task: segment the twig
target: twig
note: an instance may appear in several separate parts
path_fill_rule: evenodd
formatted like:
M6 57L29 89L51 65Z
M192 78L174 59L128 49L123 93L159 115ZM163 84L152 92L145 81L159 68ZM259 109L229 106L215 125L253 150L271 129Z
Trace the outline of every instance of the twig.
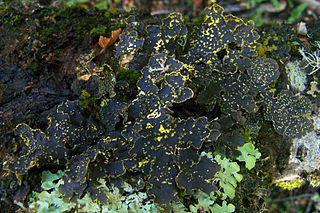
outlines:
M293 200L297 200L298 199L311 197L314 195L312 194L302 194L304 195L293 196L279 199L275 199L270 202L277 203Z
M311 198L308 203L307 207L305 211L305 213L310 213L312 208L313 202L313 201Z

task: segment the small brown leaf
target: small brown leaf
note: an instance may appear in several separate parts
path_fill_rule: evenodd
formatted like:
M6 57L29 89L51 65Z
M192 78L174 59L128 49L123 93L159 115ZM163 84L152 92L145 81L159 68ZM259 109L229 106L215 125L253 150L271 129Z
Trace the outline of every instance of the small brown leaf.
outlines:
M110 38L107 38L103 36L100 36L99 41L99 45L104 49L110 46L114 43L115 43L117 39L118 39L122 29L120 28L112 32L112 34Z
M109 43L110 39L103 36L100 36L99 41L100 48L101 46L104 50L106 48Z

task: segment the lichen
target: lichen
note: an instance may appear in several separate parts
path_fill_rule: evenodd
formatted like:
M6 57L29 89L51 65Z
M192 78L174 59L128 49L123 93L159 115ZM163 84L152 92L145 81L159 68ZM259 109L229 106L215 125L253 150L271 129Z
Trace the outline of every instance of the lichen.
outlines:
M23 175L33 172L32 168L41 170L47 166L55 168L65 168L64 174L60 177L55 189L59 194L59 199L66 203L77 201L84 212L90 208L105 211L120 211L131 208L141 211L150 211L156 206L161 211L170 212L175 204L180 208L199 209L206 203L205 209L214 212L232 212L236 208L231 202L237 195L237 188L244 176L243 170L252 170L261 154L252 144L248 135L241 137L240 130L249 129L257 133L261 124L271 120L276 132L289 137L301 137L312 129L312 123L307 116L311 111L311 102L304 96L295 96L288 91L269 87L279 80L279 67L275 59L257 57L258 35L251 24L231 15L225 15L221 7L215 4L205 10L206 17L202 24L188 32L181 14L176 12L170 14L162 20L154 19L152 24L140 23L133 15L121 20L125 24L119 41L115 46L115 57L109 60L103 59L92 52L80 55L74 67L78 75L72 86L76 100L63 103L49 116L49 126L44 130L33 129L25 124L17 125L16 132L24 142L18 162L7 161L5 165L6 170L14 173L21 183ZM132 182L133 192L126 191L120 186L125 182ZM136 92L126 92L133 97L120 97L133 86ZM176 53L176 45L180 45L184 52ZM124 197L130 193L129 199L135 200L134 205ZM198 200L197 205L191 204L190 200ZM147 203L145 209L138 206Z
M223 8L215 4L205 10L206 17L200 28L196 28L196 33L197 35L195 40L191 41L189 54L187 60L196 63L202 62L210 67L218 70L224 73L233 73L237 70L240 58L243 57L248 57L256 55L256 53L258 34L254 32L253 27L248 23L246 23L241 19L231 15L223 15Z
M209 105L219 103L219 98L223 112L229 113L243 109L250 113L258 110L254 100L257 95L265 92L269 85L279 77L278 65L274 60L257 57L258 58L244 60L240 63L244 63L239 67L242 72L246 72L249 74L243 73L237 73L228 75L222 74L218 72L212 73L209 82L203 91L199 94L197 102L204 105L211 110L214 107ZM205 100L216 100L213 102Z
M120 42L116 44L116 56L120 56L120 60L119 63L121 68L127 69L129 68L129 64L133 59L135 55L142 46L144 41L144 39L143 38L139 39L136 31L128 31L130 32L125 32L120 35Z
M290 91L286 90L282 90L278 96L274 97L273 98L270 92L265 98L266 102L265 117L268 120L273 121L273 125L276 131L280 134L294 138L300 138L305 135L313 129L313 123L307 115L311 113L312 107L310 101L307 97L303 96L298 97L293 95Z
M302 47L298 49L300 54L301 54L303 59L302 59L305 65L304 68L306 68L308 67L312 70L307 74L310 75L311 75L315 73L319 70L320 70L320 41L315 41L315 46L317 49L317 50L311 53L306 51L303 47Z
M297 179L295 180L285 181L281 182L277 182L276 185L284 189L288 190L292 190L298 188L300 188L305 182L305 180L303 179Z
M307 79L307 75L305 71L301 67L301 62L297 61L293 61L295 62L288 62L286 66L286 71L289 81L290 85L295 89L296 89L300 92L302 92L306 89Z
M97 213L102 212L150 212L160 212L156 206L152 203L152 199L148 198L147 194L142 192L136 191L130 184L126 183L123 187L127 195L123 195L118 188L112 185L109 186L104 179L99 179L99 188L104 191L109 201L105 204L100 203L90 197L90 193L86 193L83 197L71 202L67 202L63 201L63 197L59 194L58 188L62 182L61 176L64 174L60 169L56 175L48 171L44 171L42 177L42 192L33 192L33 194L29 200L29 207L31 211L40 212L59 212L72 211L76 210L78 212L93 212ZM53 181L57 181L58 182L52 185ZM50 184L50 188L44 187Z
M260 158L261 157L261 153L257 150L254 147L252 143L245 143L244 145L238 148L238 149L241 153L241 154L238 158L237 156L237 160L242 161L246 163L246 168L250 170L255 166L256 160Z

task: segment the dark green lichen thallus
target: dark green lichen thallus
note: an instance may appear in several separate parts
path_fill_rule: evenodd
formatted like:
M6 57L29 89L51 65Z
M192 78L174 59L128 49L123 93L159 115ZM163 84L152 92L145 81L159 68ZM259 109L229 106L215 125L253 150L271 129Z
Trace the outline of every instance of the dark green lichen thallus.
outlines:
M217 5L214 5L206 9L206 18L200 29L195 29L197 30L195 38L191 41L189 54L188 55L188 62L201 62L207 64L210 68L214 68L223 73L234 73L237 69L238 62L241 58L254 56L256 53L258 34L253 31L253 26L234 16L230 15L223 15L223 8Z
M116 80L111 67L107 64L103 64L102 66L97 66L97 64L92 61L95 57L93 50L92 52L80 56L77 61L80 64L75 69L77 73L77 80L87 82L88 90L95 90L93 91L88 91L92 94L97 98L101 98L103 96L109 95L109 97L113 97L116 95L114 91L115 83L116 85Z
M138 34L137 31L132 30L134 31L127 31L123 32L120 36L120 40L119 42L115 44L116 51L115 55L120 57L119 63L121 68L128 69L129 65L129 64L137 53L140 48L142 48L144 42L144 38L138 38Z
M140 33L141 31L141 34L144 30L146 23L140 19L140 18L135 15L132 15L128 16L125 20L126 25L125 29L129 31L135 30L136 31Z
M213 184L213 180L216 173L220 170L220 166L216 163L206 157L202 157L199 162L195 163L190 166L182 168L180 168L180 172L176 178L176 182L179 188L184 189L185 189L187 193L191 195L193 194L198 190L200 190L208 194L217 190L217 187Z
M108 131L115 131L115 127L117 124L122 125L121 121L122 122L125 122L126 120L127 114L126 116L127 105L124 103L118 102L114 100L110 99L107 100L102 102L100 112L101 118L101 122Z
M151 161L151 169L149 173L150 177L148 181L152 187L146 192L150 195L153 195L155 198L155 203L167 210L168 204L173 201L177 202L179 199L177 195L178 193L175 182L175 178L178 174L178 168L172 163L173 159L172 158L172 154L173 150L168 147L162 146L164 147L159 147L157 151L155 152Z
M236 74L226 75L221 73L215 72L212 76L210 83L206 87L198 96L198 103L204 105L208 110L212 109L217 102L221 104L223 113L230 113L244 109L248 112L257 112L257 107L254 102L254 95L251 91L251 80L249 76L244 74L234 73ZM205 102L206 98L210 102ZM212 104L212 106L209 105Z
M89 157L91 156L83 155L85 154L73 156L69 162L64 175L62 178L63 182L59 187L59 193L63 196L65 200L70 200L73 196L77 197L81 196L83 192L87 185L86 180L86 175L88 166L91 161L95 158L98 153L99 152L94 152L93 156Z
M185 26L184 25L183 17L181 13L175 12L171 13L167 16L167 17L162 20L161 28L162 32L162 39L163 39L166 46L167 48L170 40L174 39L178 36L187 36L187 30Z
M224 87L225 85L226 92L222 97L222 106L224 111L226 112L239 111L240 109L244 109L248 112L255 112L257 111L257 107L253 101L254 97L250 92L251 86L251 84L249 76L245 75L237 74L232 74L234 75L229 75L224 77ZM223 78L219 78L219 79L223 79Z
M251 79L252 88L252 92L260 93L265 92L266 88L268 88L271 83L279 78L280 74L279 69L279 67L276 61L270 58L266 58L256 57L258 58L248 59L248 63L245 64L248 65L248 66L246 70Z
M186 41L187 33L187 29L184 24L183 17L180 13L174 12L168 15L164 20L163 18L161 25L154 25L148 26L146 30L148 34L145 43L146 43L145 47L148 52L153 53L160 53L164 51L169 51L170 54L174 53L175 43L178 36L182 40Z
M26 146L27 150L17 161L13 162L4 162L4 170L13 171L21 183L23 175L27 174L28 170L36 166L43 165L49 163L62 163L62 164L66 162L65 156L66 150L63 145L55 144L50 141L45 133L38 129L31 129L28 125L24 124L20 124L16 127L15 132L23 139Z
M170 56L166 53L161 53L157 54L152 54L150 58L148 66L142 69L143 76L138 82L138 89L146 94L149 93L158 94L161 100L169 106L173 103L180 103L185 101L193 97L193 92L191 89L184 86L186 82L189 78L189 71L191 67L178 60L174 56ZM161 83L160 87L155 84Z
M169 55L167 51L160 53L151 54L148 65L142 70L143 78L147 78L152 80L153 83L158 83L158 82L163 80L166 75L175 73L178 74L178 73L182 75L183 76L185 81L188 79L189 75L189 70L193 68L192 67L176 59L174 55Z
M276 80L279 76L278 64L272 59L267 59L258 57L251 59L245 59L241 62L241 66L239 66L241 73L230 74L228 75L217 72L213 73L210 82L197 98L197 102L203 105L210 110L220 99L223 112L229 113L243 109L250 113L255 112L258 110L254 100L258 93L264 93L271 83ZM211 103L213 106L209 107Z
M145 124L148 126L143 126L142 129L144 129L144 127L149 127L159 124L163 121L167 120L168 119L168 115L172 114L172 111L162 102L158 96L154 94L149 94L145 95L141 94L137 99L133 101L129 108L129 112L128 113L130 118L134 118L136 122L137 121L143 121L141 122ZM155 122L150 122L153 121Z
M194 147L188 151L198 156L198 150L212 133L208 126L208 122L206 118L202 117L203 118L196 119L180 120L178 119L163 123L159 126L152 127L152 134L148 133L146 136L144 131L140 132L142 137L135 140L132 149L130 150L130 154L133 158L124 162L128 170L135 171L142 171L148 177L152 187L148 190L148 194L155 196L155 202L161 206L167 206L170 201L178 201L175 179L178 174L180 161L176 156L177 149L182 149L188 147ZM219 135L214 132L216 139ZM188 185L183 185L184 187L188 187ZM215 170L212 171L214 174Z
M66 158L67 150L64 146L73 146L74 143L81 138L81 132L83 129L72 124L68 113L75 113L77 102L68 101L58 107L56 113L51 114L49 117L49 125L45 133L38 129L33 129L25 124L18 125L15 131L23 139L27 149L26 153L16 162L7 164L7 170L14 171L18 179L21 180L22 176L26 174L28 170L36 166L39 166L51 164L62 165L66 163Z
M120 36L120 40L119 42L115 44L116 50L116 56L127 55L133 55L142 47L144 40L143 38L139 39L138 37L138 33L135 31L129 31L127 32L123 32Z
M143 73L142 79L149 79L153 82L151 83L157 83L163 80L164 76L172 71L168 62L167 64L168 54L164 52L162 53L152 54L149 59L149 61L148 66L144 67L142 70L142 75ZM139 89L141 90L145 88L140 87Z
M91 146L83 152L73 156L71 158L67 163L67 167L64 176L62 177L63 183L60 185L59 190L60 194L64 197L65 200L69 200L75 197L79 198L87 187L88 186L87 177L90 176L95 177L95 181L99 178L106 177L116 177L125 173L124 167L121 161L113 162L115 161L111 157L114 151L118 149L122 146L128 146L121 137L119 133L112 134L107 132L105 135L101 135L97 143ZM99 171L89 170L89 166L94 162L99 163L100 165ZM106 162L96 161L98 154ZM96 177L97 173L101 175L101 177Z
M174 103L181 103L193 97L193 91L189 88L184 86L185 82L184 77L180 74L170 74L165 77L165 81L162 83L161 88L158 93L161 100L165 102L168 106L171 106L173 102Z
M313 130L313 124L312 120L308 116L312 111L312 106L311 102L307 97L303 96L296 96L291 92L287 90L283 90L274 98L270 92L264 97L266 104L265 112L264 115L266 120L273 121L273 125L275 129L275 131L282 135L284 135L293 138L300 138L305 135L309 132Z
M119 189L119 193L122 194L124 193L123 186L124 181L120 178L110 178L113 177L117 177L125 173L124 167L122 161L118 161L110 162L107 164L96 160L90 164L88 170L87 179L91 181L87 181L87 187L86 192L90 193L90 196L92 200L98 203L104 204L108 204L108 200L112 202L109 195L106 192L106 188L101 186L101 179L104 178L109 181L110 184ZM140 188L136 185L132 183L137 180L135 178L140 178L139 174L135 175L131 175L129 181L128 179L124 182L133 182L129 185L137 187L135 187L137 190L142 189L144 185ZM137 181L140 183L143 180L139 179Z
M146 95L148 96L143 95L136 101L134 101L133 105L130 106L129 111L129 115L136 115L135 120L135 128L137 127L140 129L136 129L138 134L142 135L146 137L151 134L155 134L161 125L171 124L173 119L171 115L173 112L160 100L158 96L149 94L151 95Z

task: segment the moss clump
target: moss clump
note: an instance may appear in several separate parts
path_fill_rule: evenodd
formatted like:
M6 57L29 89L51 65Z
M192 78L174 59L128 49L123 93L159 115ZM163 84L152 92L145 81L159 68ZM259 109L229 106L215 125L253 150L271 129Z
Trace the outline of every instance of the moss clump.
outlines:
M118 13L118 9L116 8L111 8L107 10L104 15L106 18L110 18L114 16Z
M92 97L92 95L85 90L82 90L80 97L79 106L88 113L96 112L97 113L100 109L98 102L96 98ZM98 114L97 116L99 116Z
M266 39L265 39L262 44L259 45L257 49L258 55L265 58L267 57L266 54L266 52L272 52L276 50L277 50L277 46L273 45L275 44L269 45L268 42L269 44L269 39L271 39L271 37L270 37Z
M134 87L142 73L136 70L128 70L122 69L120 68L117 72L116 77L117 81L119 81L123 80L127 82L132 86Z
M105 26L100 26L102 27L97 27L93 28L90 32L90 34L101 35L107 34L106 33L107 27Z

